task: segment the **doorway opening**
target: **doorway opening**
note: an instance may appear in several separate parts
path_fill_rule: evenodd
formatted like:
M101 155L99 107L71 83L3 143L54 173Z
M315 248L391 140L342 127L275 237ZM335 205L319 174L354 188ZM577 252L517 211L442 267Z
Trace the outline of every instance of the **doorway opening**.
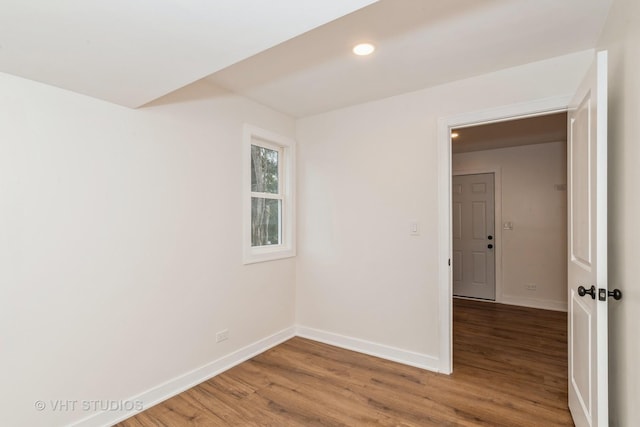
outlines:
M566 311L567 249L567 205L566 188L567 166L567 112L558 113L452 128L451 159L452 169L452 294L457 297L480 299L513 305L562 311Z
M551 391L561 400L568 401L566 392L567 370L567 295L566 291L567 271L567 112L557 113L451 128L451 277L453 358L457 375L477 376L488 372L502 384L518 389L536 390L542 388L540 377L553 378L552 383L538 398L543 399ZM564 408L561 416L570 419L569 411Z
M438 272L439 288L439 346L440 350L439 371L446 374L453 373L453 312L452 271L451 261L453 244L452 239L451 209L452 205L452 182L453 166L452 161L454 144L451 130L459 130L486 125L491 125L516 120L567 112L569 104L573 101L571 96L563 96L504 106L497 108L464 113L453 116L443 117L438 120L438 182L439 234L438 242L439 266ZM503 220L501 216L502 203L499 199L502 191L496 191L496 223L501 226L495 228L496 251L496 264L501 262ZM501 274L496 274L496 295L501 296ZM495 179L498 186L505 180ZM501 272L501 266L497 267L496 272Z

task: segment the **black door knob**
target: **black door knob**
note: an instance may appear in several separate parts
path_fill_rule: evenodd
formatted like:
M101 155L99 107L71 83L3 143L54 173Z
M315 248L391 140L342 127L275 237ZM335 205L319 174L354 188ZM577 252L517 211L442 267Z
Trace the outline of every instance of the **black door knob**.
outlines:
M621 300L622 298L622 293L619 289L615 289L612 291L608 291L608 295L609 297L613 297L616 300Z
M592 285L590 289L587 289L583 286L579 286L578 288L578 292L579 296L583 297L587 294L591 295L592 299L595 299L596 297L595 293L596 291L595 286Z
M490 249L494 248L493 247L493 245L492 244L488 244L487 248L488 247Z
M492 234L491 236L490 234L488 237L488 240L492 240L493 238Z

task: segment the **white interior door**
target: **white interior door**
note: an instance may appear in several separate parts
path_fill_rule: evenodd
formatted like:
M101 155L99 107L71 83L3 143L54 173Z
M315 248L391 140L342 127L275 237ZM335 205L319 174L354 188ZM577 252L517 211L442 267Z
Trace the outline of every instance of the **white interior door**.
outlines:
M453 251L453 295L490 300L495 300L495 206L494 173L487 174L457 175L453 177L452 211Z
M568 222L568 342L569 364L569 406L576 426L602 427L608 425L607 287L607 52L600 52L570 106L568 118L568 195L569 199ZM581 286L587 291L594 290L585 294Z

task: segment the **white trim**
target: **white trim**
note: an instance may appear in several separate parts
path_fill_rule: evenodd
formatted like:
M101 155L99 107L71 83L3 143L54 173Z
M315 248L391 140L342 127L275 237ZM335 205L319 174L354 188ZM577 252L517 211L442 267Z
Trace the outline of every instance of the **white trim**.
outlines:
M562 112L566 111L572 99L572 95L554 97L528 102L515 104L484 110L464 113L453 116L442 118L450 127L461 128L475 126L481 124L497 123L512 120L546 115L558 112Z
M443 373L451 373L453 368L452 337L452 295L451 268L448 263L452 255L451 224L451 180L452 174L450 129L454 127L459 128L474 125L548 114L565 111L571 100L572 95L549 98L484 110L438 118L437 144L438 156L438 201L439 205L438 236L438 254L439 268L438 275L439 327L440 367L439 371Z
M453 353L452 326L453 322L451 261L452 255L451 212L452 195L451 191L452 185L452 159L450 131L452 126L447 118L439 118L438 123L438 142L437 146L438 160L438 210L439 214L438 235L438 288L439 318L438 322L439 344L439 372L451 375L453 366Z
M596 142L596 174L597 178L596 193L596 243L596 282L598 288L608 290L608 192L608 138L608 51L604 50L597 53L596 84L597 92L596 101L597 105ZM597 379L597 426L607 426L609 421L608 388L609 383L608 368L609 364L608 349L608 303L597 304L597 335L598 341L596 345L598 370Z
M221 373L266 351L275 346L295 337L295 327L290 327L275 334L265 338L194 370L164 383L126 400L143 402L143 411L147 409L216 376ZM73 424L72 427L106 427L111 426L135 415L142 411L107 411L96 413Z
M503 248L502 235L502 182L501 167L487 167L485 168L463 170L452 170L452 176L480 174L490 173L494 174L494 228L495 250L495 302L502 302L503 282L503 270L502 265L503 257L502 246Z
M401 349L360 339L302 326L298 326L296 335L304 338L369 355L411 366L435 372L439 372L439 360L433 356Z
M242 232L243 246L243 263L248 264L292 257L296 255L296 203L295 199L296 161L296 144L294 140L264 129L248 124L243 125L243 154L242 158L243 178L242 182L243 208L243 228ZM279 163L279 177L280 195L266 195L263 197L282 200L282 219L281 244L272 246L256 247L251 247L251 199L252 195L251 188L251 145L257 138L259 145L272 149L276 149L282 154L282 159Z
M567 302L563 301L548 300L522 297L517 296L503 295L499 303L533 308L549 310L556 311L567 312Z

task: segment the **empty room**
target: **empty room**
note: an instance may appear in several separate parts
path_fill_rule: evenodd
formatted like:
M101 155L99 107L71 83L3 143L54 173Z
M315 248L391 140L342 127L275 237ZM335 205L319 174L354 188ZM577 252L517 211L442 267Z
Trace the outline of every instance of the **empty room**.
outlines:
M638 257L640 160L640 3L635 0L580 0L521 2L502 0L285 0L81 1L7 0L0 3L0 320L0 425L5 426L434 426L639 426L640 339L634 329L640 320L640 283L632 276ZM535 142L459 151L468 129L552 115L560 133ZM458 245L462 230L471 230L464 250ZM468 193L469 212L457 210ZM544 125L534 122L531 131L541 133Z

